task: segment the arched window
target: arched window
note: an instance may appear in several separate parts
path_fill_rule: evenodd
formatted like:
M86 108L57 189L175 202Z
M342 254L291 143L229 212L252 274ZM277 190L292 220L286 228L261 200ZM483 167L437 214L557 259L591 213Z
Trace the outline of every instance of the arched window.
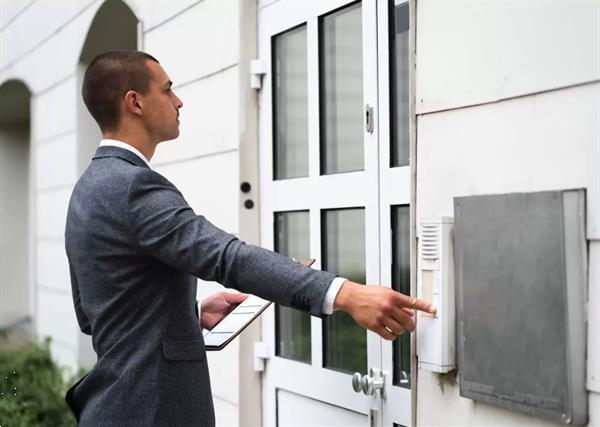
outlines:
M0 329L17 330L20 325L28 329L32 326L31 315L33 308L30 300L33 294L30 273L30 113L31 92L21 81L10 80L0 86Z

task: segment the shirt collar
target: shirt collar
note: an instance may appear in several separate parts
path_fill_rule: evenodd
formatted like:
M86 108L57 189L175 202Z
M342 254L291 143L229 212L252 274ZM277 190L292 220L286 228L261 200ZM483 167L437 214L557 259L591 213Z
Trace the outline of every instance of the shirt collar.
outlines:
M143 160L150 169L152 169L151 165L147 158L138 150L130 144L120 141L112 139L102 139L99 146L112 146L124 149L129 151L133 153Z

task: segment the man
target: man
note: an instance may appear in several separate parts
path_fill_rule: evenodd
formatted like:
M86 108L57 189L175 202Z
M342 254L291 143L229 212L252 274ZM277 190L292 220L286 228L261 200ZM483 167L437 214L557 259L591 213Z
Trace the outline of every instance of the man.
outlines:
M81 330L91 336L98 359L92 370L67 393L67 401L82 426L210 426L214 425L214 414L201 326L210 329L247 296L242 294L220 293L202 301L199 322L195 308L196 278L212 281L320 316L329 314L335 309L346 310L360 325L392 340L406 329L414 331L413 308L434 312L429 304L403 295L384 287L364 286L301 265L273 252L245 243L214 226L203 217L195 214L172 183L151 169L149 162L158 143L178 137L180 100L171 89L172 83L156 59L142 52L113 51L96 56L86 70L82 90L84 102L101 129L104 138L92 161L75 186L69 205L65 235L75 309Z

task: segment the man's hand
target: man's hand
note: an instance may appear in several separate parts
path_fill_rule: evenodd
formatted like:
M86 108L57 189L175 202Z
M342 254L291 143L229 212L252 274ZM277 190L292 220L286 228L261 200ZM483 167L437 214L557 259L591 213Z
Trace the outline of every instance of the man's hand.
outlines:
M235 307L248 298L247 294L234 293L230 292L220 292L209 296L201 302L201 318L200 323L202 328L210 330L219 322L232 311Z
M405 330L414 331L415 325L413 318L415 309L433 314L437 310L425 301L402 294L385 287L360 285L346 280L340 289L334 302L334 308L346 311L359 325L376 333L385 339L392 340L402 334Z

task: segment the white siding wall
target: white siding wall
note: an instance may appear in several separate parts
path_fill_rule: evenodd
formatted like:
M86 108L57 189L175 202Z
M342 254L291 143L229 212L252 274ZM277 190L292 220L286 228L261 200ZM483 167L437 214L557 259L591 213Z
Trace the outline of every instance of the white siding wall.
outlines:
M598 193L590 190L597 186L595 172L600 166L598 147L600 143L600 2L447 2L419 1L417 7L417 179L417 218L453 214L452 197L466 195L588 187L588 218L597 218ZM422 370L418 372L417 425L549 425L545 421L492 407L461 398L455 381ZM590 313L600 312L599 283L590 279L589 286L596 296L589 308ZM600 410L598 395L590 396L591 421L598 422ZM590 316L590 345L599 346L598 322L592 325ZM600 254L594 250L590 255L590 262L596 272L600 263ZM589 370L598 373L597 359L589 361ZM596 223L590 219L590 229Z
M52 352L59 363L75 368L81 343L71 299L69 274L64 247L64 228L68 200L77 178L77 99L80 89L77 84L76 67L87 32L102 1L83 0L75 2L31 1L0 1L0 84L11 79L23 80L32 91L32 161L34 166L35 238L36 323L39 335L53 337ZM156 169L177 185L196 212L233 234L238 234L238 205L239 77L237 67L239 59L239 1L162 1L128 0L128 4L141 22L142 47L159 60L174 82L174 89L184 102L181 117L181 135L179 139L160 145L152 162ZM238 425L239 350L236 344L226 351L209 356L218 425ZM199 296L219 290L219 285L200 282Z
M32 91L31 144L31 162L34 168L33 200L34 204L34 259L30 260L34 265L35 294L33 298L35 305L34 316L38 335L52 337L52 353L59 363L73 368L77 360L77 327L71 300L63 238L66 209L69 195L75 181L74 166L75 145L74 136L75 125L74 104L76 89L72 76L80 42L85 37L85 30L94 13L90 2L77 2L65 2L55 5L48 2L20 2L28 5L10 18L3 15L2 20L7 22L0 33L0 49L2 53L0 65L0 82L15 78L24 81ZM14 3L4 5L13 10L17 9Z

